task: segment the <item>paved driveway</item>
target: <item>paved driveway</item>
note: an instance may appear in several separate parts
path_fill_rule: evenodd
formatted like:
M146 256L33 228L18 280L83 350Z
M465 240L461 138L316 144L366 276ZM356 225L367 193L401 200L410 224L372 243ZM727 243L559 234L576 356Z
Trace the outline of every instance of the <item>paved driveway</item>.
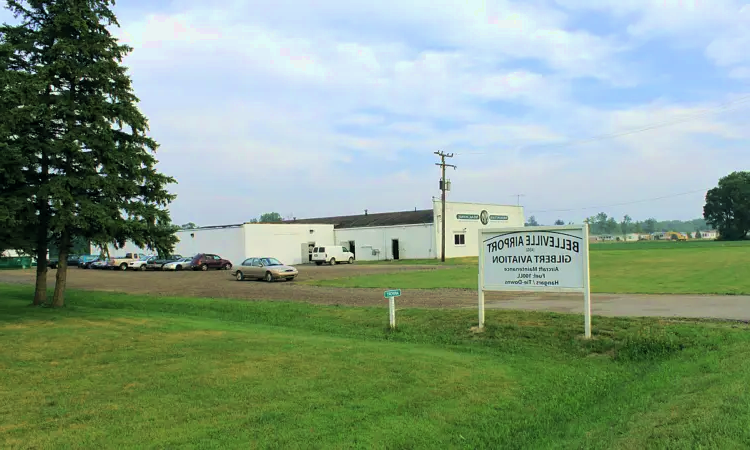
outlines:
M750 321L750 296L668 295L592 294L592 314L607 316L641 316L730 319ZM573 295L530 295L509 299L485 299L485 309L507 309L549 311L564 313L583 313L583 298L581 294Z

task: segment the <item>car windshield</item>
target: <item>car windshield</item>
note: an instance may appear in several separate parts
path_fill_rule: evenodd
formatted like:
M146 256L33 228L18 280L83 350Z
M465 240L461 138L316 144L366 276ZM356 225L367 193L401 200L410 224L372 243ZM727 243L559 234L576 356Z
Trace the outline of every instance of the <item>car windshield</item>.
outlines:
M273 266L284 265L276 259L274 258L262 258L260 259L264 266Z

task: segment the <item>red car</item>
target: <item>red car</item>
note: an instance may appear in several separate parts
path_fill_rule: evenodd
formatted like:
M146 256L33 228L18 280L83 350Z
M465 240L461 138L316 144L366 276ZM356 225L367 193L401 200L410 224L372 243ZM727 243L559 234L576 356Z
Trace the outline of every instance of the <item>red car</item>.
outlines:
M232 268L232 263L228 260L224 259L217 255L211 254L201 254L196 254L191 263L193 270L198 270L207 271L208 269L229 270Z

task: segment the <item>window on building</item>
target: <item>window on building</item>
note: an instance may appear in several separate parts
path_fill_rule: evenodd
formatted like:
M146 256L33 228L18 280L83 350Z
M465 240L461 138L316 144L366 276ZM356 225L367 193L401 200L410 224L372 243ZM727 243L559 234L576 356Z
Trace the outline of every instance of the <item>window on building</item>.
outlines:
M455 234L454 237L454 244L458 246L462 246L465 245L465 234Z

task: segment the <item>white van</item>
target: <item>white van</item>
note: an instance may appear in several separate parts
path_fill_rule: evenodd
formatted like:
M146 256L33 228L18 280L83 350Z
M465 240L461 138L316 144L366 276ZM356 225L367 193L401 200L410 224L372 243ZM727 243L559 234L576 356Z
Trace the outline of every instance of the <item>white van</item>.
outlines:
M354 259L354 254L345 247L338 245L326 245L313 248L312 259L317 265L321 265L324 263L334 265L338 262L346 262L353 265Z

